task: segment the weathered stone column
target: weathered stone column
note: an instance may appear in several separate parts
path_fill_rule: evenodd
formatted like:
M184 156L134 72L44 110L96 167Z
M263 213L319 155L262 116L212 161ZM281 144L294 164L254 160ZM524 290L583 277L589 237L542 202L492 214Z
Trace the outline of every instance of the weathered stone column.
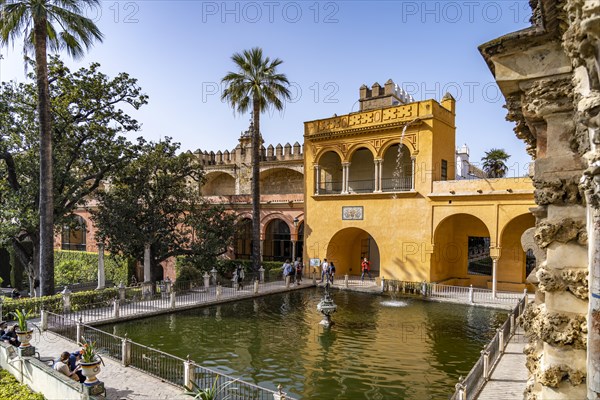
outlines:
M150 282L151 278L151 245L147 242L144 247L144 282Z
M319 195L320 179L320 169L318 164L316 164L314 165L315 179L315 184L314 193L315 195Z
M104 243L99 242L97 243L98 251L98 271L97 275L98 281L97 289L104 289L106 285L105 280L105 276L104 253Z

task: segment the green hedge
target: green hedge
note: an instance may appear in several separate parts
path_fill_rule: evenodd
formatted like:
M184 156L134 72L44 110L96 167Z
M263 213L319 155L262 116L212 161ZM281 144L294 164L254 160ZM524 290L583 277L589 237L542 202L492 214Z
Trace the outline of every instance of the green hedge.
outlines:
M24 384L19 383L14 376L5 370L0 370L0 399L9 400L44 400L45 398L42 394L33 392Z
M213 268L213 266L200 268L191 264L187 263L183 257L178 257L176 262L177 274L177 279L184 280L200 280L205 270L208 272ZM252 270L252 260L234 259L221 259L214 267L217 269L219 276L228 278L232 276L233 272L239 264L243 265L247 278ZM265 277L267 280L272 279L276 279L281 276L283 262L277 261L263 261L262 265L265 270Z
M98 259L98 254L93 252L55 250L55 287L61 287L68 284L97 281ZM121 256L107 255L104 258L106 280L111 281L116 284L120 282L127 283L129 275L127 259Z

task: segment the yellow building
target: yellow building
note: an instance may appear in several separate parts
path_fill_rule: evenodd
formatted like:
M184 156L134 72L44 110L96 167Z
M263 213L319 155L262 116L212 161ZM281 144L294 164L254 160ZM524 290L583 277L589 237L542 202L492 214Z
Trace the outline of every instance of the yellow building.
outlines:
M305 122L304 146L305 206L305 235L304 258L314 266L325 258L335 263L337 274L360 275L360 259L367 256L372 264L372 273L381 277L413 281L431 281L492 288L497 281L497 290L522 290L525 286L527 256L521 246L521 236L526 229L534 226L535 220L529 209L535 206L532 181L528 178L478 179L456 180L455 131L455 100L447 94L439 104L436 100L414 101L389 80L384 87L374 84L371 89L363 85L360 89L360 112Z

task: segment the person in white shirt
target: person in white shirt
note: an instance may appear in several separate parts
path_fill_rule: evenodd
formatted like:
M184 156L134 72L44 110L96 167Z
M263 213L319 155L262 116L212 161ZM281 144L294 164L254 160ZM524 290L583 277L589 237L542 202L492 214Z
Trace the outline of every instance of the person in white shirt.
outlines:
M321 277L321 283L325 280L323 279L328 279L329 267L329 262L328 264L326 257L323 261L323 262L321 265L322 270Z
M68 365L69 356L70 358L70 353L65 351L61 355L59 360L54 363L53 369L60 372L74 380L79 382L79 378L76 372L81 368L78 366L71 372Z

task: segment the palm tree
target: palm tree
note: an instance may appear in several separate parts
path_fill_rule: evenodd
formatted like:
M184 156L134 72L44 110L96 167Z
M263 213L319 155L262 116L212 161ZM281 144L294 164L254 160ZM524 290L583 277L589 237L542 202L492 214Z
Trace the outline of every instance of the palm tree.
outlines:
M54 224L52 154L52 134L51 103L49 91L47 56L48 50L57 52L63 50L75 58L81 57L84 52L83 45L87 50L95 40L101 41L103 36L93 21L83 16L84 8L100 6L100 0L0 0L0 44L4 46L23 36L24 40L23 48L25 56L32 50L34 51L38 99L38 111L40 135L40 187L39 202L40 222L39 249L40 295L54 294L54 265L53 252Z
M505 151L504 149L494 149L494 148L489 151L485 152L485 157L482 158L483 165L483 169L486 174L488 178L501 178L505 176L508 170L508 168L505 163L510 157Z
M249 50L245 50L241 53L235 53L231 58L237 68L237 72L228 72L222 81L226 86L222 94L222 100L226 100L238 113L245 113L252 107L253 126L251 139L252 147L252 183L251 187L253 208L252 231L252 250L253 268L256 272L260 266L260 197L259 174L259 151L261 146L260 123L260 114L272 106L279 110L283 109L283 100L290 100L289 81L284 74L277 73L276 69L283 61L277 58L272 60L268 57L263 58L263 52L261 48L256 47Z

